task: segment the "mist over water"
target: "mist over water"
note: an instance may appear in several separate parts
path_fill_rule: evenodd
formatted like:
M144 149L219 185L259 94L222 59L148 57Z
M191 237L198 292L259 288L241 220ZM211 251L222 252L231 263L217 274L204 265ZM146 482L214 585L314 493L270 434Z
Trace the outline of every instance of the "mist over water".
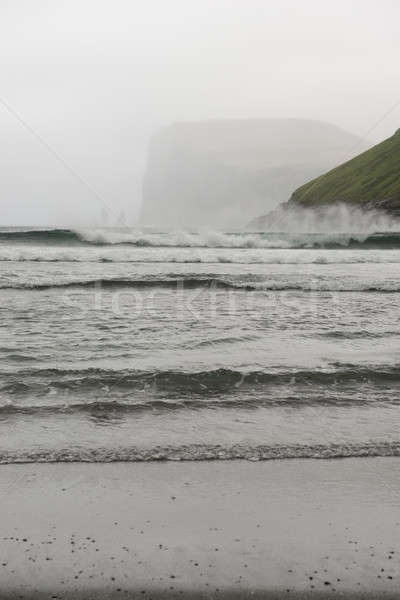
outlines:
M332 235L339 234L347 234L350 239L352 235L366 235L381 232L400 232L400 220L390 215L375 209L366 210L362 207L340 203L329 205L314 206L309 208L299 205L287 203L265 218L265 230L271 232L285 232L298 234L321 233ZM260 227L264 225L261 220Z
M143 180L151 137L173 123L219 120L309 119L335 125L370 145L389 137L398 126L399 112L392 109L398 97L398 3L387 0L382 3L338 0L334 5L308 0L301 3L284 0L278 6L263 0L171 1L150 0L146 3L119 1L116 7L106 0L60 3L36 2L36 10L17 0L2 7L0 20L3 80L2 99L11 110L3 104L0 111L2 131L2 177L0 183L1 223L10 225L83 226L98 224L105 204L113 223L124 210L128 224L134 224L141 210ZM342 147L320 141L319 149L336 154L335 162L324 165L326 170L358 152L355 138ZM278 133L270 154L270 161L285 152L289 163L302 166L305 154L291 146L283 147ZM320 158L305 128L300 147ZM244 224L250 220L245 198L240 215ZM241 145L227 147L240 158ZM265 195L265 212L275 204ZM263 168L268 161L257 159L256 168ZM248 156L241 156L242 163L254 165Z

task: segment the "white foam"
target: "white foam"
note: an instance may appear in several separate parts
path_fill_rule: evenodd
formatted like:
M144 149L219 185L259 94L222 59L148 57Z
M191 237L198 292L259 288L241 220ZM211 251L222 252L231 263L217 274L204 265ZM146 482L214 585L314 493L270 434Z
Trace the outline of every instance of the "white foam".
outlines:
M63 247L28 245L0 246L0 262L30 262L107 263L169 263L240 264L312 264L327 265L331 264L400 263L400 250L372 250L352 249L345 252L339 249L301 249L239 248L203 248L199 249L187 247L180 248L168 247L120 247L116 246L104 247L77 246Z

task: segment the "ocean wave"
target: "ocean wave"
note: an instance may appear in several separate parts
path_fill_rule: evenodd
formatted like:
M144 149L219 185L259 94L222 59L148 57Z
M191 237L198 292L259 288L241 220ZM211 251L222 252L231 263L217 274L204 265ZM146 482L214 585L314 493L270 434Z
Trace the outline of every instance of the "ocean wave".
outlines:
M200 287L214 287L240 289L247 289L245 285L218 278L204 276L194 277L167 277L163 278L150 278L138 279L116 278L87 279L62 282L12 283L8 282L0 283L0 289L14 289L47 290L53 288L69 288L73 287L90 288L140 288L159 287L174 288L178 288L182 287L190 289Z
M393 249L400 248L400 233L395 231L385 232L364 232L312 233L258 232L250 233L240 232L226 233L219 231L205 231L197 232L177 231L153 233L127 229L64 229L0 230L0 243L38 244L47 245L84 245L101 246L130 245L138 247L167 247L200 248L301 248L358 248L367 249L380 248Z
M336 250L323 250L319 253L314 249L297 249L289 249L268 249L258 249L254 250L241 248L232 250L224 248L216 249L217 253L212 253L212 249L198 251L185 248L158 252L156 248L152 250L141 251L137 248L128 250L114 249L99 250L95 249L71 248L56 249L47 247L43 248L34 246L27 249L9 246L4 247L0 247L0 262L31 263L98 263L131 264L206 264L214 265L227 264L306 265L316 265L384 264L400 264L400 256L396 251L358 252L344 253Z
M196 276L192 275L182 276L167 275L163 277L157 276L139 279L131 278L118 278L79 279L63 281L38 281L34 282L8 281L0 282L0 289L27 290L45 291L51 289L85 288L97 291L124 288L136 289L155 288L166 288L180 290L202 288L212 290L223 289L252 292L325 292L340 293L344 292L389 293L400 293L400 281L393 280L364 282L356 280L350 281L312 278L308 280L297 282L292 279L283 281L277 279L253 281L247 278L230 276L224 277L202 275Z
M242 390L246 387L267 386L292 386L295 393L297 386L305 385L334 386L348 384L361 384L365 383L373 385L400 383L400 369L398 364L388 367L375 366L365 367L351 365L333 365L324 369L289 369L281 368L254 371L222 368L205 371L193 371L167 370L163 371L113 370L90 368L86 369L28 368L0 372L2 382L0 392L4 395L28 396L36 391L40 394L57 391L70 391L82 394L91 391L105 395L111 399L113 395L122 390L127 392L146 389L152 395L167 393L169 397L178 397L185 400L184 394L195 394L202 397L221 394L238 389ZM8 402L3 407L9 407Z
M315 459L329 459L355 457L377 457L400 456L400 442L384 442L380 443L371 442L365 443L303 445L303 444L286 445L282 444L270 445L258 445L236 444L231 446L200 444L146 448L132 446L119 448L70 448L60 449L18 450L0 451L0 464L27 463L50 463L73 462L103 463L118 462L190 461L238 460L259 461L282 459L310 458Z
M384 402L386 406L398 406L400 399L393 394L393 388L386 394L378 394L381 390L368 383L370 396L355 395L354 384L363 385L358 381L353 380L349 386L344 385L340 393L326 395L326 387L320 383L311 388L310 382L291 382L292 377L284 382L268 382L268 391L273 391L274 395L258 396L251 394L245 384L229 386L225 389L189 389L183 390L181 386L177 391L160 387L151 391L149 395L125 396L119 399L85 400L80 401L74 396L72 401L68 401L68 397L64 395L58 398L54 395L57 385L46 388L52 392L49 402L45 403L45 394L40 393L40 403L21 403L9 400L0 404L0 419L9 418L17 418L22 415L41 419L51 416L85 415L89 417L119 418L132 417L141 413L156 414L187 411L243 409L247 411L261 408L266 409L281 407L289 408L312 407L316 410L322 407L359 407ZM24 395L32 398L32 388L28 385L15 386L19 397ZM118 390L109 389L111 399ZM14 386L6 386L7 393ZM182 396L185 391L189 393L189 397ZM250 391L254 391L255 384L253 383ZM64 385L62 392L67 391Z
M45 228L31 229L22 228L20 229L9 228L7 229L0 229L0 243L24 243L47 244L62 244L74 242L76 243L80 243L79 236L73 230L67 229L43 229Z

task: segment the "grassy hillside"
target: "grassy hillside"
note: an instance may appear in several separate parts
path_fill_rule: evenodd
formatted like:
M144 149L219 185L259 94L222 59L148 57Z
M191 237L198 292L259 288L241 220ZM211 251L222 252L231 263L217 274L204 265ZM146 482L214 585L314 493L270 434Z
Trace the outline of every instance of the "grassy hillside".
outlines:
M335 168L323 175L298 188L291 196L290 202L304 206L317 206L337 202L342 202L359 205L377 202L387 199L400 200L400 128L393 136L347 162Z

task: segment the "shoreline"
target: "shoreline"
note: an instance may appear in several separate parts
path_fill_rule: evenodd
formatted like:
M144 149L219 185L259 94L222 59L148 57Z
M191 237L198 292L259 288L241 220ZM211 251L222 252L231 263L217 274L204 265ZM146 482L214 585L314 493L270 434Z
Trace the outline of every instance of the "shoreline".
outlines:
M272 598L291 597L297 599L339 596L349 598L397 598L400 581L400 481L399 458L371 458L270 460L260 462L236 461L131 463L51 463L9 464L0 466L1 529L0 598L131 598Z

